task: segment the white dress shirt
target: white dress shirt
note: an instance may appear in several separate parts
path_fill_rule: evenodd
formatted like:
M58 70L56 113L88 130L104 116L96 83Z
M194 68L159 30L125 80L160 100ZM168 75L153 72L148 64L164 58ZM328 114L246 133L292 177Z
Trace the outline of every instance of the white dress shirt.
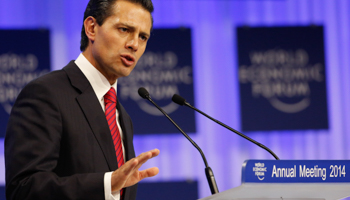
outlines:
M117 92L117 81L112 85L110 85L110 84L106 77L91 64L85 57L82 53L81 53L75 61L75 63L83 73L90 83L95 93L97 98L101 105L102 110L105 111L104 96L110 89L112 87L114 87ZM113 172L106 172L104 178L104 184L105 200L120 200L120 193L119 191L113 192L111 190L111 177ZM116 115L117 123L121 136L121 140L123 141L123 136L121 127L120 126L119 117L119 113L117 109L116 111ZM124 161L125 163L125 151L123 142L122 143Z

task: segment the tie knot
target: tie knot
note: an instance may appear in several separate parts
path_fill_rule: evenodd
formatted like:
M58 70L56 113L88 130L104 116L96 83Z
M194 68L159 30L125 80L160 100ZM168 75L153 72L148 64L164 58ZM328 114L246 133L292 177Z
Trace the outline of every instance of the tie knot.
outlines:
M117 98L115 89L112 87L111 87L109 91L104 95L104 100L105 104L108 103L115 103L117 102Z

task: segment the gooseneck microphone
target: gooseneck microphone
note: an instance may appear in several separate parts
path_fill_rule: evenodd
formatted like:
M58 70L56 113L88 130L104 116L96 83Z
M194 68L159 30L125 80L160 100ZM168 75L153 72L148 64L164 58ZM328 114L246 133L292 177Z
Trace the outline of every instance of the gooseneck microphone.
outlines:
M236 130L221 122L213 118L201 111L196 108L188 103L183 97L177 94L174 94L172 98L172 101L180 105L185 105L200 113L210 119L222 126L226 128L244 138L255 144L260 147L267 151L277 160L279 160L278 156L267 147L260 143L245 135Z
M213 172L211 168L209 166L207 162L206 158L204 154L198 145L181 129L164 110L155 103L151 98L148 92L145 88L141 87L138 90L139 95L143 98L148 100L149 101L163 113L175 126L192 144L200 153L204 162L206 169L205 167L205 172L209 185L212 194L214 194L219 193L218 189Z

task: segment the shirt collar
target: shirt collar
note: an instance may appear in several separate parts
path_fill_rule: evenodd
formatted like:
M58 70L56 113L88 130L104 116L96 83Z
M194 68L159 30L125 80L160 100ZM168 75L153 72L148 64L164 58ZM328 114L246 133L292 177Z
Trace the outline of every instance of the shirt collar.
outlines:
M112 86L117 92L117 81L112 85L110 85L110 84L106 77L91 64L85 57L82 53L81 53L75 61L75 63L83 73L90 83L97 97L100 101L103 100L104 96L109 90Z

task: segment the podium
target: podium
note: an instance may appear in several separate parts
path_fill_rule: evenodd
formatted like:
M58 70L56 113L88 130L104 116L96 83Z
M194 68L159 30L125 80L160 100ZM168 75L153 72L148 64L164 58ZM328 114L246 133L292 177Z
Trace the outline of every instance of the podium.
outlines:
M199 200L287 200L333 200L345 198L350 196L350 160L249 160L244 162L242 169L242 184L238 187L224 191L208 197Z

